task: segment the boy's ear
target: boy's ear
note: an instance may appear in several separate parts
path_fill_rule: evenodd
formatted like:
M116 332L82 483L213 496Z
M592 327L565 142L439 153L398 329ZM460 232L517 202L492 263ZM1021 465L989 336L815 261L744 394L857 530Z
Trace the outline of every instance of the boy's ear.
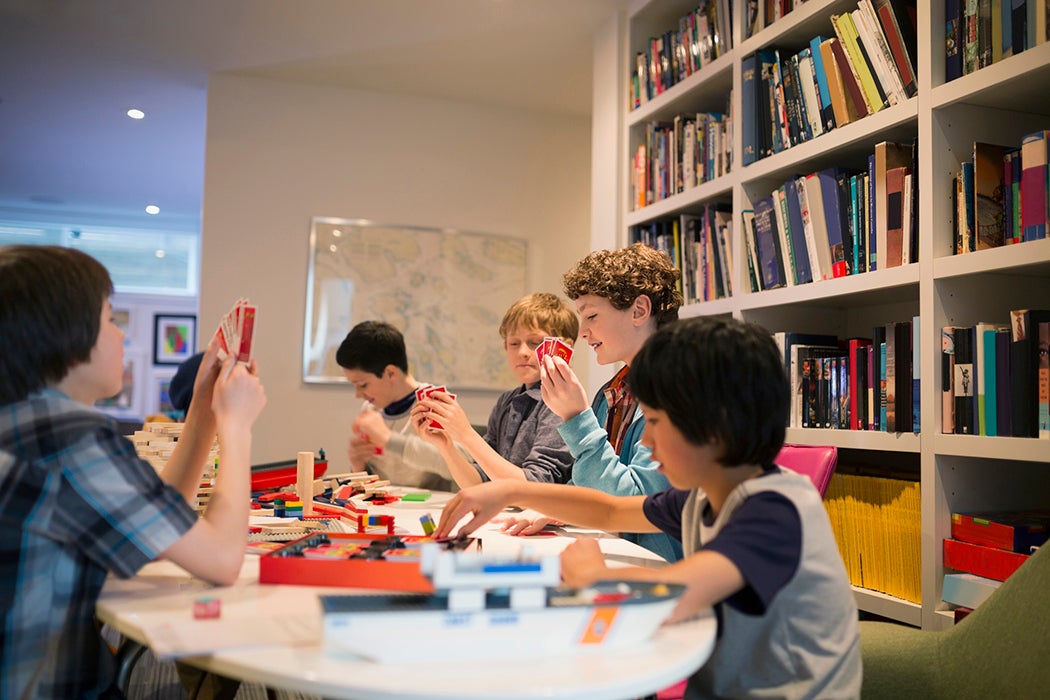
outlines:
M392 364L388 364L383 371L382 377L386 379L391 379L395 377L398 370L398 367Z
M634 301L631 308L632 312L632 320L640 323L645 321L652 316L652 301L648 296L643 294L638 296Z

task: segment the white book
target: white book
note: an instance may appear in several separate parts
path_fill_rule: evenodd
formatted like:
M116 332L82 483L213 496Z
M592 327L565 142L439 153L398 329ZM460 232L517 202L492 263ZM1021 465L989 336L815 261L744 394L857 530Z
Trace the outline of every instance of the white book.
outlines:
M870 59L877 78L890 104L895 105L908 99L900 76L888 45L872 6L870 0L858 0L858 10L851 12L859 36Z
M781 258L784 274L785 286L795 286L797 282L793 261L793 254L790 245L790 236L788 232L785 195L784 188L782 187L773 191L774 212L778 230L778 237L781 253Z
M826 279L820 263L812 221L810 214L804 176L800 176L796 181L796 185L803 224L807 252L813 281Z
M824 134L821 116L821 108L815 80L815 74L811 50L807 47L795 56L793 60L797 60L800 87L805 107L806 117L814 137Z
M912 224L912 208L913 202L912 193L912 189L914 182L913 174L907 173L904 178L902 196L903 200L902 223L902 237L903 241L902 250L902 265L906 265L912 263L911 256Z

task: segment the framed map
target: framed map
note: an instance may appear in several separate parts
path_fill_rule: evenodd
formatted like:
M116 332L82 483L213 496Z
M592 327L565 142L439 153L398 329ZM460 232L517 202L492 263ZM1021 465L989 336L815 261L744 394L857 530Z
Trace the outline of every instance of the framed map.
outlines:
M527 243L521 239L443 229L385 225L367 221L316 217L312 220L303 357L303 381L309 383L346 383L334 354L352 326L362 321L375 320L389 322L404 333L411 373L419 380L444 384L453 389L508 389L517 382L507 367L498 328L506 309L525 292Z

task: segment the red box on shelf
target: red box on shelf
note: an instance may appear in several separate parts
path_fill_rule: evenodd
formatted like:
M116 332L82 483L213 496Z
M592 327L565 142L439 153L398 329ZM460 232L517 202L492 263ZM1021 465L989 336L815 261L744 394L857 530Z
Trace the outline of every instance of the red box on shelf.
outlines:
M423 593L433 593L434 589L429 579L421 573L418 552L420 544L434 541L429 537L417 535L358 534L348 533L313 533L260 556L259 583L347 587ZM331 549L359 545L363 551L371 548L373 553L380 551L385 554L385 558L354 558L334 552L332 556L327 556L325 545L315 546L326 541ZM464 541L449 541L451 546L466 548L477 545L478 541L472 537ZM398 540L405 547L397 549L385 548L384 543L391 540ZM310 550L310 555L298 554Z
M943 562L945 567L999 581L1004 581L1022 564L1029 559L1029 555L1022 554L997 548L984 546L946 538L943 542Z
M1050 511L1021 511L1017 512L979 513L968 514L952 513L951 537L960 541L1027 554L1033 546L1040 546L1050 538Z

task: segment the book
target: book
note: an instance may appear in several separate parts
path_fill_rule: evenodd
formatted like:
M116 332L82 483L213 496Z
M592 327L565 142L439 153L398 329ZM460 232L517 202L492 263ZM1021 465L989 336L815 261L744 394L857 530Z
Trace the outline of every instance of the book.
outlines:
M1050 537L1050 511L1038 509L986 512L952 512L951 517L951 537L960 541L1021 553L1028 553L1032 547L1042 546Z
M855 115L854 120L867 116L870 112L855 73L849 59L841 42L837 37L833 37L828 41L837 66L853 112Z
M774 209L775 205L771 194L758 200L754 205L754 217L755 239L759 265L759 270L764 290L773 289L785 286L783 267L782 262L778 255L778 234Z
M993 383L995 369L993 364L990 369L985 365L989 362L988 343L992 345L991 357L994 357L994 334L997 329L1006 329L1006 326L987 322L978 322L974 328L974 373L976 384L976 429L974 434L983 435L989 435L988 428L987 390L988 374L991 373Z
M945 82L951 81L962 76L963 72L962 51L963 36L962 7L962 0L946 0L945 5Z
M903 3L898 1L897 5L903 10L898 17L898 11L891 0L872 0L872 4L892 54L893 60L901 80L906 96L911 97L917 94L917 84L914 63L916 55L916 28L912 25L909 14Z
M869 364L871 376L872 398L870 402L870 430L886 431L885 407L886 393L886 329L884 325L877 325L872 328L872 360Z
M1010 382L1012 431L1014 437L1039 437L1038 414L1038 371L1039 367L1038 328L1040 323L1050 322L1050 310L1011 310Z
M912 318L911 325L912 371L911 380L912 432L918 435L921 431L921 351L920 343L921 333L920 316L916 315Z
M1038 344L1037 348L1038 364L1038 437L1042 439L1050 439L1050 351L1050 321L1039 321L1038 326Z
M753 163L760 157L761 140L760 135L761 115L757 85L758 81L759 59L758 54L751 54L743 58L741 70L742 74L741 92L743 108L741 118L742 140L742 160L744 167Z
M777 246L784 272L785 286L794 286L798 283L795 256L792 246L791 234L789 228L785 186L781 184L772 194L774 205L774 211L777 227Z
M910 173L910 167L895 167L888 170L886 174L886 250L885 267L898 267L904 263L904 249L905 245L904 230L904 219L905 179Z
M941 432L947 434L953 434L955 430L954 377L954 337L957 326L944 326L941 330L941 379L942 413Z
M1011 337L1010 329L996 332L996 392L997 434L1003 436L1013 436L1010 371Z
M874 269L886 269L888 265L887 218L888 195L887 190L887 175L891 169L901 167L913 168L911 145L892 142L883 141L875 145L874 158L874 208L873 216L875 231L875 247L876 265Z
M842 44L862 93L868 111L872 114L883 109L886 105L870 66L864 55L851 13L845 12L841 14L834 14L830 17L837 36Z
M820 105L820 114L824 130L828 131L836 127L836 116L833 108L827 68L829 61L825 57L822 47L826 40L824 36L818 35L810 40L810 53L812 60L813 77L816 82ZM830 61L833 65L833 56Z
M979 359L978 408L978 428L980 434L994 437L998 435L997 377L998 377L996 338L998 330L994 328L985 328L979 331L978 341L979 347L983 349L983 356Z
M975 435L974 399L976 392L973 370L973 327L957 327L954 332L954 396L955 434Z
M820 255L817 247L816 236L808 201L805 176L799 176L795 178L796 184L795 190L798 198L800 214L803 224L803 232L810 270L812 280L820 280L826 278L822 270Z
M1004 581L1029 559L1029 555L961 541L953 539L944 539L943 544L943 563L945 567L998 581Z
M797 178L792 177L784 183L785 193L785 201L788 213L788 226L790 233L797 284L813 282L813 274L809 259L810 253L807 243L805 225L799 195Z
M1023 236L1024 242L1046 238L1047 232L1048 144L1050 144L1050 130L1027 134L1022 140L1021 151L1022 168L1021 183L1021 209Z
M958 605L971 608L976 608L988 598L1000 586L1001 582L967 573L945 574L942 589L942 598L944 602L954 605Z
M813 240L812 245L816 252L816 258L817 262L814 266L814 279L817 279L816 272L819 268L821 279L830 279L835 276L833 268L834 264L831 250L819 171L805 175L804 183L800 190L804 192L806 202L808 209L811 226L807 231L807 236L812 234Z
M848 93L841 71L832 46L832 42L837 43L837 39L831 38L822 41L819 47L819 54L821 58L835 125L843 126L859 118L853 100Z
M807 46L794 56L793 61L798 72L798 83L802 97L807 127L811 139L821 135L825 132L821 101L818 91L818 86L814 70L814 64L811 49Z
M804 404L803 383L805 376L803 364L806 358L806 353L812 349L817 348L827 351L835 351L838 347L833 343L823 343L819 342L811 344L798 342L791 345L787 351L789 358L788 373L791 389L792 402L789 420L790 427L813 427L804 424L802 411Z
M886 427L887 432L907 432L911 430L912 404L911 398L912 372L911 366L912 354L911 340L912 336L911 321L898 321L887 324L885 333L886 343L886 414L887 418Z
M846 214L845 206L840 196L839 182L839 171L835 167L817 172L823 208L823 215L830 256L831 269L833 277L843 277L849 275L850 271L846 255L846 246L845 242L848 229L848 218Z
M864 407L866 400L866 368L867 350L872 344L871 338L851 338L847 340L848 362L849 392L849 430L865 430L866 426L863 419L866 414Z
M899 104L907 99L901 80L894 63L891 52L883 34L870 0L858 0L858 9L851 12L858 38L865 50L874 76L878 82L889 106Z
M1003 158L1007 147L974 141L973 150L974 206L975 240L977 251L1004 245L1003 206Z

